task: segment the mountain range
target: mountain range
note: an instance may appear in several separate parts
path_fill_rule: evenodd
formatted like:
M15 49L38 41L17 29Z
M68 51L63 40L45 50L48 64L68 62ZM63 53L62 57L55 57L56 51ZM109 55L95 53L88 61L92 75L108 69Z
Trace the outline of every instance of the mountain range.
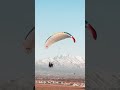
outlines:
M82 57L78 56L66 55L60 55L58 56L57 56L50 58L41 59L36 61L35 64L35 71L36 75L47 75L45 76L49 75L50 77L50 75L57 76L64 76L71 77L69 76L74 77L72 76L79 77L85 77L85 61ZM53 63L54 67L53 65L53 68L49 68L49 66L48 68L49 62Z

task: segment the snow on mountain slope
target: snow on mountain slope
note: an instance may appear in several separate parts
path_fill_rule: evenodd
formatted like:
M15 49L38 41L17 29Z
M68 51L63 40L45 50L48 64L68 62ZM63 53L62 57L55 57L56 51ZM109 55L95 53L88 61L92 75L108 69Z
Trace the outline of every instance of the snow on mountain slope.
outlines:
M58 56L51 58L42 59L35 62L35 70L37 74L42 74L42 75L44 74L59 75L57 74L62 75L71 75L84 76L85 72L85 61L82 57L78 56L65 55L62 55ZM49 68L48 66L49 62L51 62L55 65L54 66L53 68Z

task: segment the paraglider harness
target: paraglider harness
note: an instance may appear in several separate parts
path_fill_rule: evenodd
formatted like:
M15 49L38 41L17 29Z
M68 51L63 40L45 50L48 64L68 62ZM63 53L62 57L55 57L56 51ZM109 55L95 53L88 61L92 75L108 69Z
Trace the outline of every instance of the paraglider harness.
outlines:
M49 67L52 68L53 67L53 63L49 62Z

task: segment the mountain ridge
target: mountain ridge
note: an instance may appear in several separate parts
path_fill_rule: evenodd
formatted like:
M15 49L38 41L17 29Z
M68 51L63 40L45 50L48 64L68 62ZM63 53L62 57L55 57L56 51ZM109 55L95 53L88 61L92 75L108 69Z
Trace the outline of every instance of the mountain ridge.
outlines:
M60 55L58 56L57 56L50 58L51 57L47 58L41 59L35 62L35 70L36 74L45 75L57 75L61 76L66 75L66 76L69 75L74 76L72 75L80 77L78 76L80 76L84 77L85 75L85 61L82 57L78 56L66 55ZM54 66L53 68L49 68L48 66L49 62L51 62L55 65Z

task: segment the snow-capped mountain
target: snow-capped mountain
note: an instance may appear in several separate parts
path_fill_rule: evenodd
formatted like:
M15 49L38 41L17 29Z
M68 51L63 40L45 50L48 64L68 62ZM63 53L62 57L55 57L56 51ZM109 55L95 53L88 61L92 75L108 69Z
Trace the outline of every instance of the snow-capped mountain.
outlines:
M46 74L51 75L60 75L58 76L63 75L70 75L83 76L84 78L85 70L85 61L82 57L78 56L64 55L59 55L61 56L56 56L52 58L47 58L39 60L35 62L35 70L37 74L46 75ZM49 68L48 66L49 62L51 62L55 65L54 66L53 68Z

